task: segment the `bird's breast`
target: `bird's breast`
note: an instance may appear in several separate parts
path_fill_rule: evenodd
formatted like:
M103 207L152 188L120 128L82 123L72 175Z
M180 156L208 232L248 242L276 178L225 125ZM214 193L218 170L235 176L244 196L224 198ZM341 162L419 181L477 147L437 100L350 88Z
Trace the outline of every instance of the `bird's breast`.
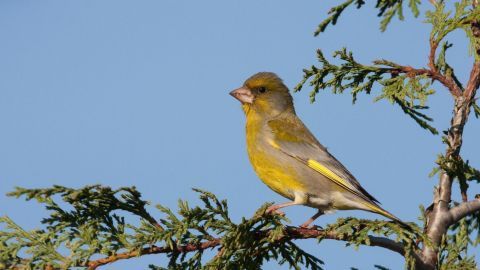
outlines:
M294 199L296 193L305 192L305 187L299 180L298 173L294 165L296 161L280 152L271 142L272 140L272 133L260 126L247 126L247 146L249 158L252 165L259 178L270 188L281 195L290 199Z

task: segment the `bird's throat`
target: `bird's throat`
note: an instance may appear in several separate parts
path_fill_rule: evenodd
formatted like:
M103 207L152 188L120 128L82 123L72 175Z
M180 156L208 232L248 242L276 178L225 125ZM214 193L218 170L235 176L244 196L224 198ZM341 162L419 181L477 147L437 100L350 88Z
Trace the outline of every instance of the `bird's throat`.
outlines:
M243 103L242 106L242 110L244 111L245 115L249 115L248 114L251 109L251 104Z

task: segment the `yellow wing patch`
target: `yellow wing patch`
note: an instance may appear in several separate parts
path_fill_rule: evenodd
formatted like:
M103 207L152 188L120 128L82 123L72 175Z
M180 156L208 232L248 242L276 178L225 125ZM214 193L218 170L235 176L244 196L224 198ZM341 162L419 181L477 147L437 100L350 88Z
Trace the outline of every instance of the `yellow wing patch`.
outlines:
M345 187L349 190L353 189L355 191L355 187L350 183L337 175L329 169L318 162L314 160L310 159L307 161L307 165L311 168L333 181L339 185L345 188Z
M282 149L279 144L274 141L270 139L268 142L271 146L289 156L299 161L315 171L320 174L327 178L339 186L363 199L365 201L357 201L364 205L368 210L373 212L378 213L391 219L401 222L398 218L393 215L372 202L370 202L370 199L365 195L359 191L357 189L353 184L339 176L331 170L317 161L312 159L306 159L287 152Z
M314 160L310 159L307 161L307 165L311 168L320 173L334 182L340 186L355 194L359 195L360 197L364 197L363 194L359 193L353 185L349 182L343 179L337 175L329 169L318 162ZM365 202L359 201L360 203L364 205L372 211L381 214L394 220L400 220L388 212L373 204L366 201Z

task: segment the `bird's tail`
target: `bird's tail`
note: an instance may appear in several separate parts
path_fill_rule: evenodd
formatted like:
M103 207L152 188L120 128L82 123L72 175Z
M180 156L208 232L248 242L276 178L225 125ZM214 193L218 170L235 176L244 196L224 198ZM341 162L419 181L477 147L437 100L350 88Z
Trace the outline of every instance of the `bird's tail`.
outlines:
M378 205L370 202L364 204L368 209L368 211L379 214L388 218L392 220L406 228L411 229L411 226L404 222L400 219L391 213L386 210L382 208Z

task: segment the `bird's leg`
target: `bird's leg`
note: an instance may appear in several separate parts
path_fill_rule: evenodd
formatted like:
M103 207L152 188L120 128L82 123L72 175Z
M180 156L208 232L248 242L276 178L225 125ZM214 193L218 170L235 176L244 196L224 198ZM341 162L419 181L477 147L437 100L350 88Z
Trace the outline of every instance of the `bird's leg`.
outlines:
M299 202L293 201L292 202L288 202L280 204L273 205L267 208L266 213L272 213L284 216L285 214L284 212L279 210L280 209L288 206L297 205L299 204Z
M318 210L318 212L314 215L301 225L299 226L302 228L307 228L309 229L313 227L313 226L310 225L311 223L319 217L324 214L324 212L320 210Z

